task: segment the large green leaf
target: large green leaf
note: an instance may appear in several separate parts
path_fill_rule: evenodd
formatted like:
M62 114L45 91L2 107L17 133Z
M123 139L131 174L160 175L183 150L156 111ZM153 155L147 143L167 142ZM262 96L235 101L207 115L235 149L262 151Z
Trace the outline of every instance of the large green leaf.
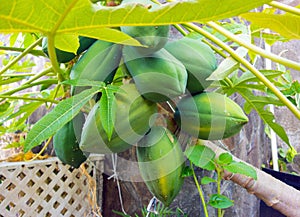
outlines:
M104 39L118 37L118 40L126 40L125 35L120 32L113 29L108 29L108 27L115 27L125 25L159 25L198 21L202 22L226 18L238 15L269 2L271 0L215 0L181 1L168 3L149 12L148 8L141 4L133 3L123 5L115 7L110 7L96 6L91 4L90 0L41 0L37 2L36 0L0 0L0 17L1 21L0 26L0 32L41 32L46 34L52 32L56 32L60 34L73 33Z
M245 13L240 16L250 21L254 24L262 27L271 29L279 33L283 36L289 39L300 39L300 17L289 14L277 15L273 14L257 13Z
M93 97L95 93L99 91L99 88L92 88L81 92L81 93L60 102L52 111L47 114L35 124L29 132L25 141L24 148L25 153L34 147L39 145L45 140L52 136L57 131L70 121L79 113L81 108Z

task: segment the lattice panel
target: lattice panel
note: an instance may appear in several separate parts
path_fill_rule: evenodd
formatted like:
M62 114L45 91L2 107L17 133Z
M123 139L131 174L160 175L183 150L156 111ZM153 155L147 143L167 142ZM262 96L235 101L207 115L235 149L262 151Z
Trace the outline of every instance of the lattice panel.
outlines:
M39 216L48 217L69 217L86 216L91 210L91 206L87 199L89 193L88 180L86 176L79 170L62 164L57 158L52 158L46 160L36 161L25 163L0 163L0 217L20 216L25 217ZM87 170L92 177L96 178L96 173L103 173L103 166L99 167L99 162L103 164L103 156L93 156L89 159L94 163L86 163ZM102 187L102 183L97 183L97 188Z

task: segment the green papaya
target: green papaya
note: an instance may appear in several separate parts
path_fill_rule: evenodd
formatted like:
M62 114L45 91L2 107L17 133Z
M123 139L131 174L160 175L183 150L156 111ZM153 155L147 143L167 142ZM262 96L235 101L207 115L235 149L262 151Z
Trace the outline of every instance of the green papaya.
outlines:
M217 140L227 138L232 136L239 132L242 129L243 125L247 123L248 119L239 105L229 98L224 95L213 92L208 93L202 93L192 96L187 96L181 99L178 103L176 107L174 117L176 122L181 128L185 132L191 135L200 139L207 140Z
M71 52L64 51L56 48L56 53L57 61L60 63L66 63L77 57L75 56L80 54L89 48L96 40L96 39L86 37L82 36L79 36L79 43L80 45L78 49L77 50L76 54L75 54ZM48 41L46 37L44 37L42 43L42 49L44 53L48 56L49 56L48 49Z
M200 93L213 82L209 80L206 80L212 73L217 67L217 60L213 50L206 44L199 39L196 39L185 37L178 40L168 42L164 48L169 52L182 63L185 67L188 73L187 86L187 90L192 94Z
M140 93L147 99L154 102L161 102L169 100L180 95L184 94L186 87L187 77L187 73L185 68L182 63L175 58L168 52L164 48L152 54L147 56L143 56L139 54L136 50L131 47L124 47L123 52L123 56L125 64L137 87Z
M139 53L144 55L147 54L147 55L155 52L159 50L164 47L168 40L170 30L170 26L168 25L160 25L158 26L122 26L120 27L121 31L129 35L139 41L142 45L147 46L145 47L137 47L133 48L136 49ZM122 4L135 2L133 3L140 3L146 5L151 5L151 9L148 11L152 11L151 10L159 7L159 5L155 3L150 0L123 0Z
M120 62L122 54L122 45L112 43L107 41L97 40L82 56L78 61L72 68L70 74L70 79L85 79L97 81L102 81L106 83L111 83ZM75 95L87 88L85 87L76 87L74 93Z
M169 206L174 199L180 191L184 181L184 178L182 177L182 173L185 166L183 154L181 147L174 135L167 129L159 126L156 126L151 128L150 132L143 137L138 143L137 150L137 155L138 163L141 175L147 186L150 192L166 206Z
M87 158L87 154L82 152L79 147L79 143L82 129L85 119L83 113L79 113L75 118L66 124L59 130L56 133L53 137L53 144L55 152L58 158L64 163L72 166L76 168L78 168Z
M127 84L121 86L119 90L115 94L111 108L102 108L100 101L96 103L88 115L85 123L83 129L80 146L80 149L84 151L103 154L112 153L116 153L124 151L137 143L150 128L151 124L151 117L156 113L157 109L156 104L146 100L139 94L134 84ZM109 139L103 126L103 122L106 118L101 117L101 109L109 109L109 112L113 114L114 120L114 124L113 132L110 139Z

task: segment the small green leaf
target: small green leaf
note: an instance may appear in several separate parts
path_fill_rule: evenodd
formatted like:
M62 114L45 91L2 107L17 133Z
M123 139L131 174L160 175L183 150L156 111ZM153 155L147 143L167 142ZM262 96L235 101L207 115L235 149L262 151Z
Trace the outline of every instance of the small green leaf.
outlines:
M212 183L216 183L217 181L216 180L206 176L202 178L201 181L201 185L204 185Z
M193 175L193 171L191 167L188 166L184 167L184 168L182 172L181 177L189 177Z
M111 138L114 128L115 112L116 112L113 107L113 102L115 98L114 93L114 92L112 89L105 87L102 92L102 94L100 100L100 113L101 121L103 128L107 135L109 142Z
M195 145L190 147L185 151L185 154L190 161L197 166L204 169L209 170L214 170L215 168L214 160L215 156L215 153L209 148L205 146L199 145Z
M223 168L228 171L234 173L245 175L250 177L256 180L257 180L257 174L254 168L242 162L233 162L229 164L224 166Z
M294 162L293 161L293 160L298 153L297 152L294 148L289 148L286 154L286 160L290 163Z
M218 161L218 163L224 165L230 164L233 160L232 155L229 153L223 153L219 156Z
M212 194L208 203L211 206L218 209L225 209L230 207L234 205L234 204L233 200L231 200L227 197L223 195L217 194L213 194L213 196Z
M81 108L92 98L95 93L99 92L99 88L93 88L84 91L70 98L64 100L59 103L52 111L47 114L36 123L29 132L25 141L24 148L24 152L27 152L34 147L40 145L43 141L47 139L53 135L68 122L79 113Z

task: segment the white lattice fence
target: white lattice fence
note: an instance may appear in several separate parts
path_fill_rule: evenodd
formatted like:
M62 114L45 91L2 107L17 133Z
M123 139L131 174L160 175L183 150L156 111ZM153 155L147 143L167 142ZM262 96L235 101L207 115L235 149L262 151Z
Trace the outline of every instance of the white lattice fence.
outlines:
M49 217L60 217L58 216L69 217L86 216L91 210L91 206L87 199L89 191L88 179L81 171L62 164L57 158L51 158L49 159L30 162L0 163L0 217L22 216L25 217L42 216ZM89 160L86 164L86 169L91 176L96 179L103 171L103 156L97 155L89 156ZM102 180L97 179L97 188L102 188Z

